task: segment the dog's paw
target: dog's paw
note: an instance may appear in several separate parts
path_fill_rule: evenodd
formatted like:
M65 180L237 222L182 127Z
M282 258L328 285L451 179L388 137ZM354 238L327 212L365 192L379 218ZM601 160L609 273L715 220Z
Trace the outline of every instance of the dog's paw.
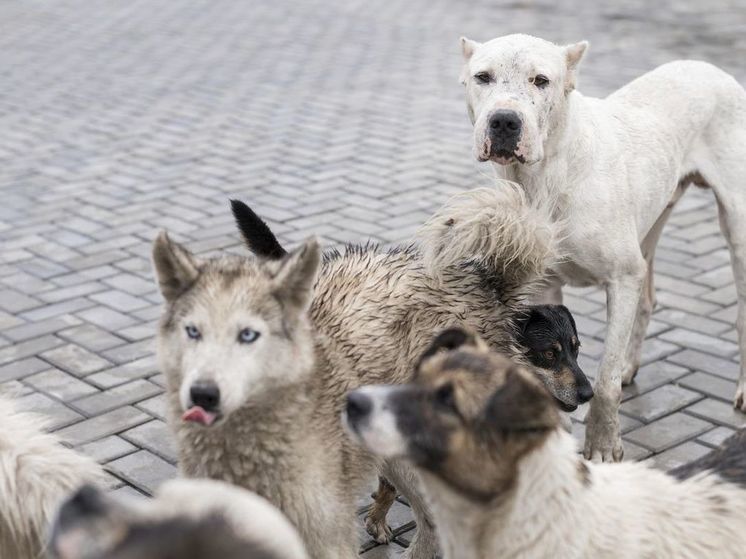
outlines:
M635 365L636 366L631 366L625 370L622 376L622 384L625 386L629 385L633 383L637 375L639 370L639 366Z
M740 382L735 395L734 402L734 408L742 412L746 413L746 382Z
M623 459L624 451L621 438L618 414L616 408L611 409L599 402L594 406L595 399L591 401L591 406L585 420L586 424L586 434L583 454L585 458L594 462L618 462Z
M393 532L390 526L386 523L385 518L378 520L366 515L365 522L365 528L368 534L379 544L388 544L393 538Z

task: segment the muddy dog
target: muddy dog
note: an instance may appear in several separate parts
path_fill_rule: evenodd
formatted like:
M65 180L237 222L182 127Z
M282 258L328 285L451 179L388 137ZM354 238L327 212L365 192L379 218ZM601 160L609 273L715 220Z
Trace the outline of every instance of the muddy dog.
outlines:
M85 486L70 496L60 508L52 530L48 547L49 559L307 559L306 553L299 535L286 518L267 501L243 489L213 480L179 480L169 481L161 487L153 500L116 498L90 486Z
M582 403L591 399L593 392L590 383L578 364L577 360L580 343L573 317L567 308L561 305L535 305L530 307L524 315L516 321L517 340L534 372L553 393L572 390L577 391L577 400ZM396 498L396 488L387 480L381 478L376 492L372 495L374 502L368 512L365 521L367 530L378 543L387 543L394 535L386 522L386 517ZM566 412L574 411L578 406L565 403L571 398L555 398L561 409Z
M475 334L454 328L441 334L424 354L411 385L365 387L349 393L345 420L353 439L385 459L404 458L417 467L437 525L446 559L484 559L494 557L539 558L620 558L639 559L655 557L699 558L704 557L731 558L742 557L746 546L746 438L743 433L731 439L716 460L705 461L675 477L641 463L596 464L580 458L573 437L561 427L557 405L541 383L527 369L490 350Z
M462 37L463 64L461 80L465 87L468 112L474 127L474 156L481 161L492 161L499 176L521 184L530 200L549 204L555 217L564 221L560 251L567 257L552 269L554 280L543 302L561 303L561 285L600 285L607 291L608 325L603 356L589 412L584 453L595 461L619 461L623 454L618 413L622 385L632 382L640 364L642 342L655 305L653 264L656 246L663 228L676 203L691 184L711 189L717 201L721 229L729 246L738 299L737 327L740 349L741 373L734 398L734 407L746 413L746 194L746 91L732 76L710 64L689 60L670 62L650 71L603 99L585 97L576 88L579 66L589 44L585 41L565 46L527 35L515 34L480 43Z
M48 422L43 416L18 410L16 402L6 395L0 395L0 409L4 421L0 430L0 558L35 559L42 555L46 533L57 506L71 491L86 483L103 482L104 477L103 470L95 461L62 445L57 436L44 432Z
M439 269L437 279L424 268L420 252L414 246L384 250L370 246L354 246L322 256L318 243L312 239L287 255L269 230L245 205L233 204L246 240L258 257L225 256L204 261L162 233L154 243L153 260L160 288L166 302L158 337L158 357L166 378L170 423L177 436L181 471L187 476L223 479L256 492L280 508L299 529L311 557L319 559L349 558L356 556L355 503L378 472L390 479L412 504L419 528L407 553L417 559L430 559L438 546L411 471L391 462L382 463L348 439L339 420L348 390L370 383L403 383L411 374L411 367L435 333L459 320L479 331L491 346L523 361L512 324L525 307L524 299L553 257L554 235L550 222L528 205L518 189L503 192L501 235L487 235L481 259L457 259Z

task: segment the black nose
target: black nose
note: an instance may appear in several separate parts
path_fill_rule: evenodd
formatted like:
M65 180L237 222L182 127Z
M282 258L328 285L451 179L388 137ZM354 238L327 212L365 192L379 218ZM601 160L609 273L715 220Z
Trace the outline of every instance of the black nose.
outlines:
M90 485L85 485L73 494L64 505L62 509L62 515L69 519L81 517L101 512L103 506L103 502L99 490Z
M206 411L216 411L220 402L220 388L213 382L197 382L192 385L190 391L191 400L196 406L200 406Z
M515 111L509 110L497 110L490 118L489 126L493 133L497 133L503 136L509 137L518 135L521 129L522 125L521 119Z
M348 419L353 422L367 416L371 411L373 407L373 402L368 396L358 391L352 391L347 396L347 400L346 411Z
M586 382L586 383L578 387L577 394L578 399L580 403L585 403L592 399L594 393L593 389L590 384Z

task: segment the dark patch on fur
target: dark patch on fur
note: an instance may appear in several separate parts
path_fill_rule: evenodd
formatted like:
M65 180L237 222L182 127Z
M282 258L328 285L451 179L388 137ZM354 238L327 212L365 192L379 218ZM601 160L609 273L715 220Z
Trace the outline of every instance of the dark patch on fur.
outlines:
M583 486L588 487L591 485L591 477L590 470L587 464L583 459L579 459L577 465L577 469L579 477Z
M443 351L452 351L467 343L474 344L473 336L460 328L451 328L442 332L434 339L423 353L415 367L415 370L418 370L423 362L437 353Z
M238 200L230 200L232 212L234 216L236 223L249 250L259 257L275 260L285 257L288 253L279 242L267 224L246 204Z
M716 474L724 481L736 484L746 489L746 429L742 429L728 439L717 449L695 461L671 470L670 475L683 480L694 476L699 473L708 471Z

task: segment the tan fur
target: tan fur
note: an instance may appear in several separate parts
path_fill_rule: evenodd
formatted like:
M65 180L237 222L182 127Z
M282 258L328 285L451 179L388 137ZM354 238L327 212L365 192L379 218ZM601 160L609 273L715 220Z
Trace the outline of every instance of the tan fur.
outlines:
M513 245L493 243L480 262L454 260L433 275L426 270L419 252L413 248L385 251L369 247L348 247L342 254L326 256L312 291L299 278L316 277L311 255L314 251L312 242L279 262L226 257L205 262L188 255L199 271L196 281L186 274L183 284L171 275L180 268L169 261L169 240L162 236L155 242L154 259L160 285L169 287L163 294L169 299L159 333L159 361L167 379L171 424L178 438L181 472L190 477L204 476L230 481L259 493L281 508L301 532L311 556L318 559L356 556L355 501L377 470L377 461L346 438L339 420L347 391L367 383L403 383L409 378L412 365L434 333L455 322L465 322L484 335L490 345L519 358L512 333L512 318L522 308L524 291L538 278L539 267L531 264L544 256L517 256ZM186 375L218 381L222 393L243 394L243 402L219 423L209 428L180 422L185 394L182 384ZM234 348L230 332L218 341L211 333L239 321L264 330L255 348ZM392 467L386 475L412 501L420 526L429 526L424 507L405 474ZM407 553L418 559L430 559L436 546L429 528L419 532ZM545 254L544 239L530 236L531 227L523 221L518 229L502 228L502 235L523 235L521 247ZM183 334L185 320L204 325L205 339L194 346ZM277 271L287 268L295 287L289 290ZM177 263L184 262L184 248L175 248ZM256 377L246 386L249 368ZM521 286L505 278L522 278Z
M94 461L61 445L58 437L44 432L47 421L43 417L30 413L18 411L13 400L0 394L0 408L3 420L0 429L0 559L33 559L42 556L44 539L54 511L59 503L69 492L85 482L103 481L103 471Z

